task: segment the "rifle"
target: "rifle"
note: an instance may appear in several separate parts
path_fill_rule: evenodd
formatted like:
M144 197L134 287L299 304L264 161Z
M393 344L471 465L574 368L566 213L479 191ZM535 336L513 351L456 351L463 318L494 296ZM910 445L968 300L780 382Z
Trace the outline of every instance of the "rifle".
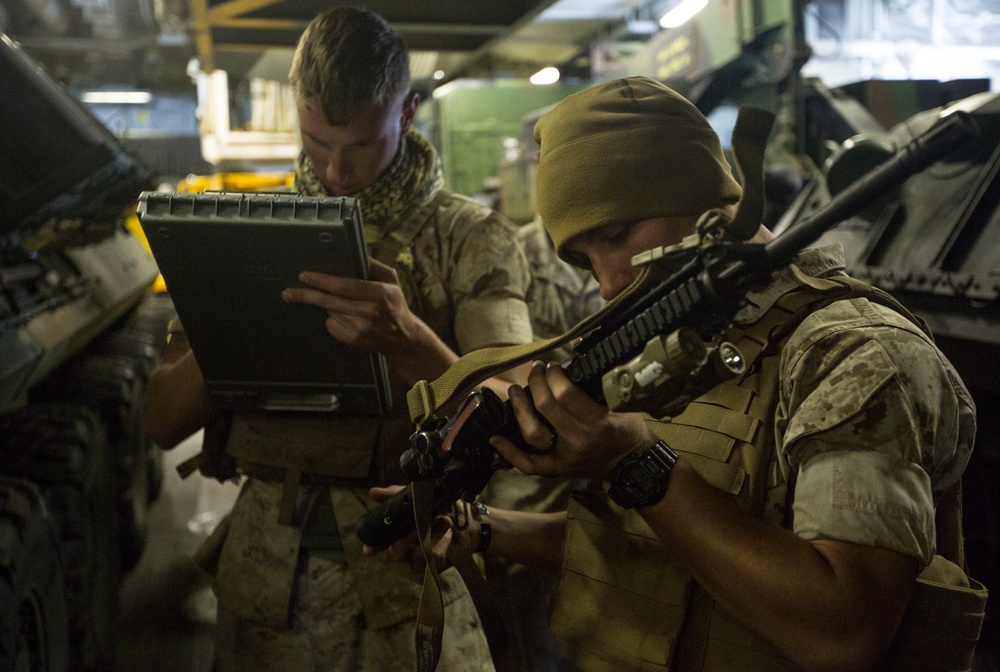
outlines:
M698 223L699 234L681 245L646 252L633 261L668 266L668 275L622 309L612 311L576 345L564 370L572 382L613 411L644 411L659 415L676 415L687 403L729 378L742 374L746 365L738 348L728 343L713 344L743 305L748 291L768 285L773 272L787 265L793 257L838 223L852 216L879 196L950 153L979 133L973 116L958 110L952 111L878 167L841 192L822 209L769 242L761 244L722 241L720 230L725 215L711 210ZM489 436L502 434L524 450L534 451L523 439L509 402L504 402L487 387L470 393L451 418L429 418L410 438L410 448L400 457L401 468L414 481L435 480L434 514L442 513L460 499L472 503L497 469L511 466L488 445ZM358 520L356 531L362 543L381 549L414 529L411 484Z

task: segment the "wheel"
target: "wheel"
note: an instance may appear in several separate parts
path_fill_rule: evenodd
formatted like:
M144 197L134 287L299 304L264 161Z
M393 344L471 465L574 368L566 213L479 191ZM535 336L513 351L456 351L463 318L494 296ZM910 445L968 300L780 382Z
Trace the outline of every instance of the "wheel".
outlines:
M150 293L124 321L119 328L111 331L100 339L96 350L100 353L133 358L140 367L139 373L145 383L154 367L158 364L167 340L169 325L177 316L172 300L167 293ZM154 444L146 439L146 477L145 486L149 505L157 500L161 492L164 475L162 451Z
M0 436L4 437L0 458L6 472L37 484L57 525L60 557L62 561L71 647L70 659L74 670L101 672L112 669L117 641L121 576L118 531L119 511L117 472L114 457L106 439L103 421L97 413L79 405L46 405L36 404L17 414L0 419Z
M41 494L35 486L25 481L0 476L0 672L65 672L69 666L69 631L58 544L54 523L46 512Z
M131 571L141 556L146 542L146 523L150 504L154 498L150 492L150 454L156 449L145 433L142 420L149 367L145 361L127 354L92 354L77 360L54 376L38 398L50 403L80 403L100 413L113 454L116 472L115 480L118 489L117 532L120 549L120 565L123 572ZM138 342L131 339L115 339L119 345Z

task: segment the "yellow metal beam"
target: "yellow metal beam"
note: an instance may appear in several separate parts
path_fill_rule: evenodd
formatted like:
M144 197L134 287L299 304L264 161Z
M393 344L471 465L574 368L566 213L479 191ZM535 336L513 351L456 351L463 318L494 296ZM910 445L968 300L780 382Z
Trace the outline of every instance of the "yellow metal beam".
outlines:
M216 43L214 46L216 52L232 52L261 53L268 50L275 49L275 45L271 44L232 43Z
M211 22L212 27L227 28L270 30L304 30L308 23L307 21L280 19L229 18Z
M214 60L212 39L208 16L207 0L190 0L190 5L192 21L192 29L194 34L196 51L200 62L202 71L208 73L214 71Z
M218 21L243 15L265 7L280 4L281 0L230 0L212 7L209 11L209 19L212 25L217 25Z

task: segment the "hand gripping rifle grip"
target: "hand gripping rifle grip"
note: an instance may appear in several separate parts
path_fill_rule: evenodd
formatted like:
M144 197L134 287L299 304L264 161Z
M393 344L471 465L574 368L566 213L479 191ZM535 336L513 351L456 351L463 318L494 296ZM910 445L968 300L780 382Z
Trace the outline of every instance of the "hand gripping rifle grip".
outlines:
M415 519L413 507L413 485L409 484L391 498L362 516L356 523L355 532L362 543L377 549L384 549L397 540L405 536L415 529ZM437 516L447 511L452 507L457 496L441 488L435 488L432 505L432 516Z
M460 498L471 502L482 490L497 467L508 466L489 445L488 440L492 435L504 435L523 451L534 453L541 452L524 440L509 401L501 400L489 387L470 394L454 416L453 421L438 431L446 433L447 457L439 472L432 476L436 481L432 506L433 515L444 513ZM357 536L365 544L382 550L415 528L412 492L412 485L407 485L404 489L376 508L366 513L357 521L355 529ZM539 414L540 421L548 427L554 439L556 434L546 419Z

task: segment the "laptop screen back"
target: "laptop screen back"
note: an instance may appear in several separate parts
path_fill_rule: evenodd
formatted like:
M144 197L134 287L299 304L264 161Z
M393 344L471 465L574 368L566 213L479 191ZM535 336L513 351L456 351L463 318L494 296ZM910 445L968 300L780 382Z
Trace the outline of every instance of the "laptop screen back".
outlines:
M226 407L381 414L389 408L389 390L384 357L344 346L327 333L325 326L326 313L315 306L285 303L280 297L283 289L302 285L297 278L302 270L368 279L368 262L358 202L351 198L308 197L291 194L221 192L200 194L143 192L138 203L139 218L211 395Z

